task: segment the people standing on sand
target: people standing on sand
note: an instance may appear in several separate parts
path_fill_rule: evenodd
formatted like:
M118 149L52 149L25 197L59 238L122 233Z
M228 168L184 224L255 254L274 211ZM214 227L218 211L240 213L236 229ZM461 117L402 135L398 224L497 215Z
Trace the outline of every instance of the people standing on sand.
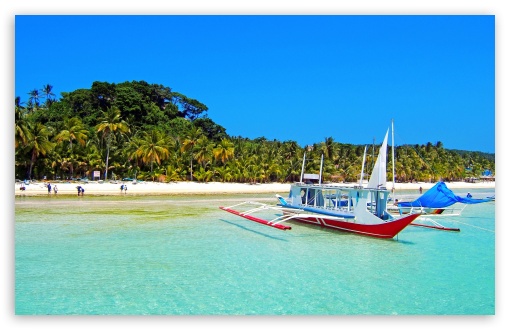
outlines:
M80 196L80 193L83 197L83 191L84 191L82 187L81 186L77 186L78 196Z
M54 185L53 188L54 194L56 195L58 191L57 186L58 185Z
M52 188L50 183L48 182L47 186L48 192L48 194L52 194L51 193Z
M423 190L421 186L420 185L419 190L419 191L421 195Z

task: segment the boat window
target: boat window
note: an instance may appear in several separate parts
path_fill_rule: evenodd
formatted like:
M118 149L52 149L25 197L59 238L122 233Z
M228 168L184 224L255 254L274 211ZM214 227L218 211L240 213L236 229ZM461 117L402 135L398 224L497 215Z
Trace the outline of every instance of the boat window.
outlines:
M307 205L314 205L315 197L316 190L314 189L308 189L307 198Z
M301 202L302 204L306 204L306 188L302 188L300 193L301 197Z
M319 189L316 189L316 206L324 206L324 200L323 191Z

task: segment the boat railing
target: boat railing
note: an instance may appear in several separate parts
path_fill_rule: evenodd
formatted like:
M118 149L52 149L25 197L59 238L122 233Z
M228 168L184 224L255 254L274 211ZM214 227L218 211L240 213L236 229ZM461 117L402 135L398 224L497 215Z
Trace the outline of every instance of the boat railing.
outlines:
M432 215L436 217L445 216L460 216L467 205L467 204L462 205L464 206L458 207L438 207L436 208L419 206L403 207L398 206L398 212L401 214L416 213L424 215Z
M321 188L324 189L346 190L356 189L358 190L362 190L383 191L389 191L386 187L382 186L375 188L368 188L361 185L356 185L350 186L342 185L342 186L335 184L323 184L313 183L295 182L294 185L301 187Z
M308 187L321 188L325 188L332 189L330 188L337 189L351 189L354 187L352 186L344 186L346 185L341 186L334 184L327 184L309 183L299 182L295 182L294 185L302 187Z

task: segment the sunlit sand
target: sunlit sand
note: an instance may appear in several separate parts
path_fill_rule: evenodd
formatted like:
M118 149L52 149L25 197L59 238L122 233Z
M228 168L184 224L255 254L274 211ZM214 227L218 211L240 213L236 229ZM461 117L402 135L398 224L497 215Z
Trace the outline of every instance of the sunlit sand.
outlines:
M51 186L57 185L57 194L68 195L78 195L77 187L80 186L85 189L84 196L91 195L118 195L122 194L139 195L196 195L205 194L209 195L214 194L242 194L285 193L289 191L290 185L279 183L256 184L240 183L231 183L211 182L207 183L191 182L175 182L171 183L141 182L135 183L118 181L117 183L79 182L50 182ZM41 196L48 195L48 190L45 182L40 181L24 186L26 190L21 190L21 183L15 183L15 195L34 196ZM446 182L449 189L472 189L495 188L495 182L480 182L476 183L460 182ZM418 191L421 186L424 191L430 188L436 183L416 182L418 183L395 183L395 190ZM122 192L120 188L122 184L127 185L127 190ZM392 189L393 183L388 181L386 189ZM338 184L352 187L355 183ZM55 194L52 188L51 195Z

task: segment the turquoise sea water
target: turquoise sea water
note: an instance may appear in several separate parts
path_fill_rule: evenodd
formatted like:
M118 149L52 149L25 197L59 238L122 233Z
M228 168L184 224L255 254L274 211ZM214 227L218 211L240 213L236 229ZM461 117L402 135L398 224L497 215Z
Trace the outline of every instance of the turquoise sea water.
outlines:
M101 197L87 196L15 197L15 313L22 315L271 315L495 315L495 202L467 206L461 217L440 219L442 224L460 228L461 232L447 232L408 226L395 240L384 240L294 223L291 231L282 231L248 221L218 209L219 206L230 206L248 198L273 204L277 200L270 194L237 196L229 195L182 197L136 197L128 196ZM471 191L475 197L494 196L494 189Z

